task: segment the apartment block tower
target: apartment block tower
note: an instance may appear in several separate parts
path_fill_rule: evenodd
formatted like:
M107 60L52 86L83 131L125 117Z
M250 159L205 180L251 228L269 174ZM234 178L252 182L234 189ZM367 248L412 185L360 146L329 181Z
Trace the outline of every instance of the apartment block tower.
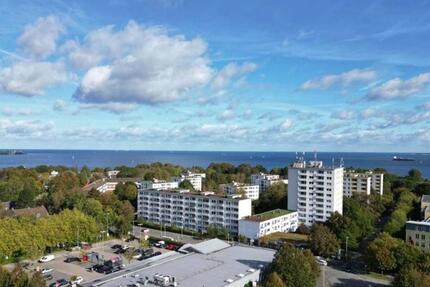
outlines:
M342 214L343 204L343 167L328 166L324 166L322 161L313 160L308 162L302 159L298 159L288 168L288 209L298 211L298 222L310 226L315 223L320 223L324 222L335 212Z

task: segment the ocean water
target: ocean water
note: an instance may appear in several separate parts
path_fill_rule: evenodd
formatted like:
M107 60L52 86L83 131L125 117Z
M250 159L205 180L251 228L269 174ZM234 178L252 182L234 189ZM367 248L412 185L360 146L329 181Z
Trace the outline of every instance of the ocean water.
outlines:
M109 167L113 168L121 165L134 166L138 164L158 162L177 164L187 167L198 166L206 167L212 162L226 162L236 165L243 163L248 163L254 165L260 164L268 169L287 166L293 162L296 156L296 152L232 152L210 151L125 151L103 150L24 150L25 154L12 156L8 155L0 155L0 168L19 166L32 167L39 165L61 165L80 168L85 165L91 168L98 167ZM342 161L345 167L366 168L383 168L395 174L406 175L410 169L415 168L421 171L424 177L430 178L430 153L366 153L344 152L318 152L317 159L324 161L325 165L338 164ZM414 158L416 161L392 161L394 155L402 157ZM306 153L305 158L311 161L314 157L314 153Z

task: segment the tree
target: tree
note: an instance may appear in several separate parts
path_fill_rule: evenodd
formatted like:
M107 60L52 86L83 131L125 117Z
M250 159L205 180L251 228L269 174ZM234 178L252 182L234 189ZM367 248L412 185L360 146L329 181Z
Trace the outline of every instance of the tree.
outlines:
M35 272L31 278L30 283L31 281L30 286L33 287L46 287L46 282L41 273L42 272Z
M13 282L13 286L16 287L25 287L29 286L29 278L26 272L25 272L20 264L16 264L14 268L11 273L11 281Z
M411 169L408 173L408 178L411 180L415 182L419 182L422 181L422 174L419 170L415 169Z
M328 227L320 224L314 224L311 229L310 236L310 246L312 251L317 254L324 257L330 257L334 255L338 252L340 246L336 236L332 233Z
M395 256L398 268L400 269L404 267L415 267L417 263L418 263L422 252L415 246L408 243L402 242L401 242L394 252L394 256Z
M276 272L273 272L269 274L266 281L264 285L264 287L284 287L286 286L283 282L282 280Z
M189 180L183 180L181 183L180 181L179 188L186 189L191 190L189 191L194 191L194 187L193 186Z
M0 267L0 286L11 286L12 284L11 278L11 274L4 268L1 265Z
M138 192L135 183L131 182L127 182L125 183L119 183L116 187L114 191L114 192L117 196L119 200L125 200L129 201L135 208L137 205L137 194Z
M287 191L287 185L282 183L281 183L270 186L264 193L260 193L260 198L255 201L255 212L260 213L271 210L279 208L286 208L288 204L287 199L288 192Z
M135 254L135 250L132 248L128 248L124 254L125 259L126 259L129 265L131 261L132 261L133 257Z
M309 250L302 251L288 244L284 244L276 254L274 259L263 275L263 282L266 283L269 278L269 274L276 272L284 283L286 287L314 287L316 284L316 279L319 274L319 267L316 263L315 258Z
M36 194L35 190L30 188L24 188L20 193L17 200L16 205L17 208L20 208L33 207L35 202Z
M401 241L392 237L386 233L381 233L377 238L370 243L365 251L365 258L368 265L377 270L382 272L386 272L395 270L397 266L397 261L395 255L395 250L401 243Z
M150 247L150 243L149 241L144 239L140 239L140 246L142 249L146 249Z
M430 286L430 275L413 268L403 268L397 274L394 279L393 286L396 287L413 287Z

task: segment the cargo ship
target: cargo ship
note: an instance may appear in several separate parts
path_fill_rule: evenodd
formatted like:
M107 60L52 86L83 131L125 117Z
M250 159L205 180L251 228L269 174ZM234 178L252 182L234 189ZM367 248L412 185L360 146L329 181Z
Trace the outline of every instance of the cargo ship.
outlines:
M396 161L415 161L415 159L411 158L407 158L403 157L393 156L393 159L391 160Z
M24 153L23 151L17 150L0 150L0 155L23 155Z

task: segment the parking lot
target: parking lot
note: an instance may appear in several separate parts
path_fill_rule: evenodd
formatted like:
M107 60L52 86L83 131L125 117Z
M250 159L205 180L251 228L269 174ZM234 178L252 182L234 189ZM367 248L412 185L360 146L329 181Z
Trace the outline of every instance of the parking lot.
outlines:
M121 258L124 265L124 269L132 268L140 265L144 265L146 260L139 261L135 259L131 259L130 262L125 258L124 254L114 254L115 249L110 248L114 245L127 245L130 247L138 248L139 244L136 240L128 242L124 242L123 240L112 240L95 244L89 249L66 252L66 251L54 253L55 259L46 263L42 263L35 261L27 261L25 264L25 269L30 273L37 270L48 269L54 269L46 274L49 274L53 277L47 281L48 286L60 279L70 280L72 276L80 276L84 279L83 283L101 279L106 276L105 274L96 272L91 270L92 266L96 265L93 257L86 262L76 261L68 263L64 262L68 257L75 257L82 258L83 255L88 254L98 254L98 262L102 262L114 258ZM165 253L173 251L162 248L152 247L155 252Z

